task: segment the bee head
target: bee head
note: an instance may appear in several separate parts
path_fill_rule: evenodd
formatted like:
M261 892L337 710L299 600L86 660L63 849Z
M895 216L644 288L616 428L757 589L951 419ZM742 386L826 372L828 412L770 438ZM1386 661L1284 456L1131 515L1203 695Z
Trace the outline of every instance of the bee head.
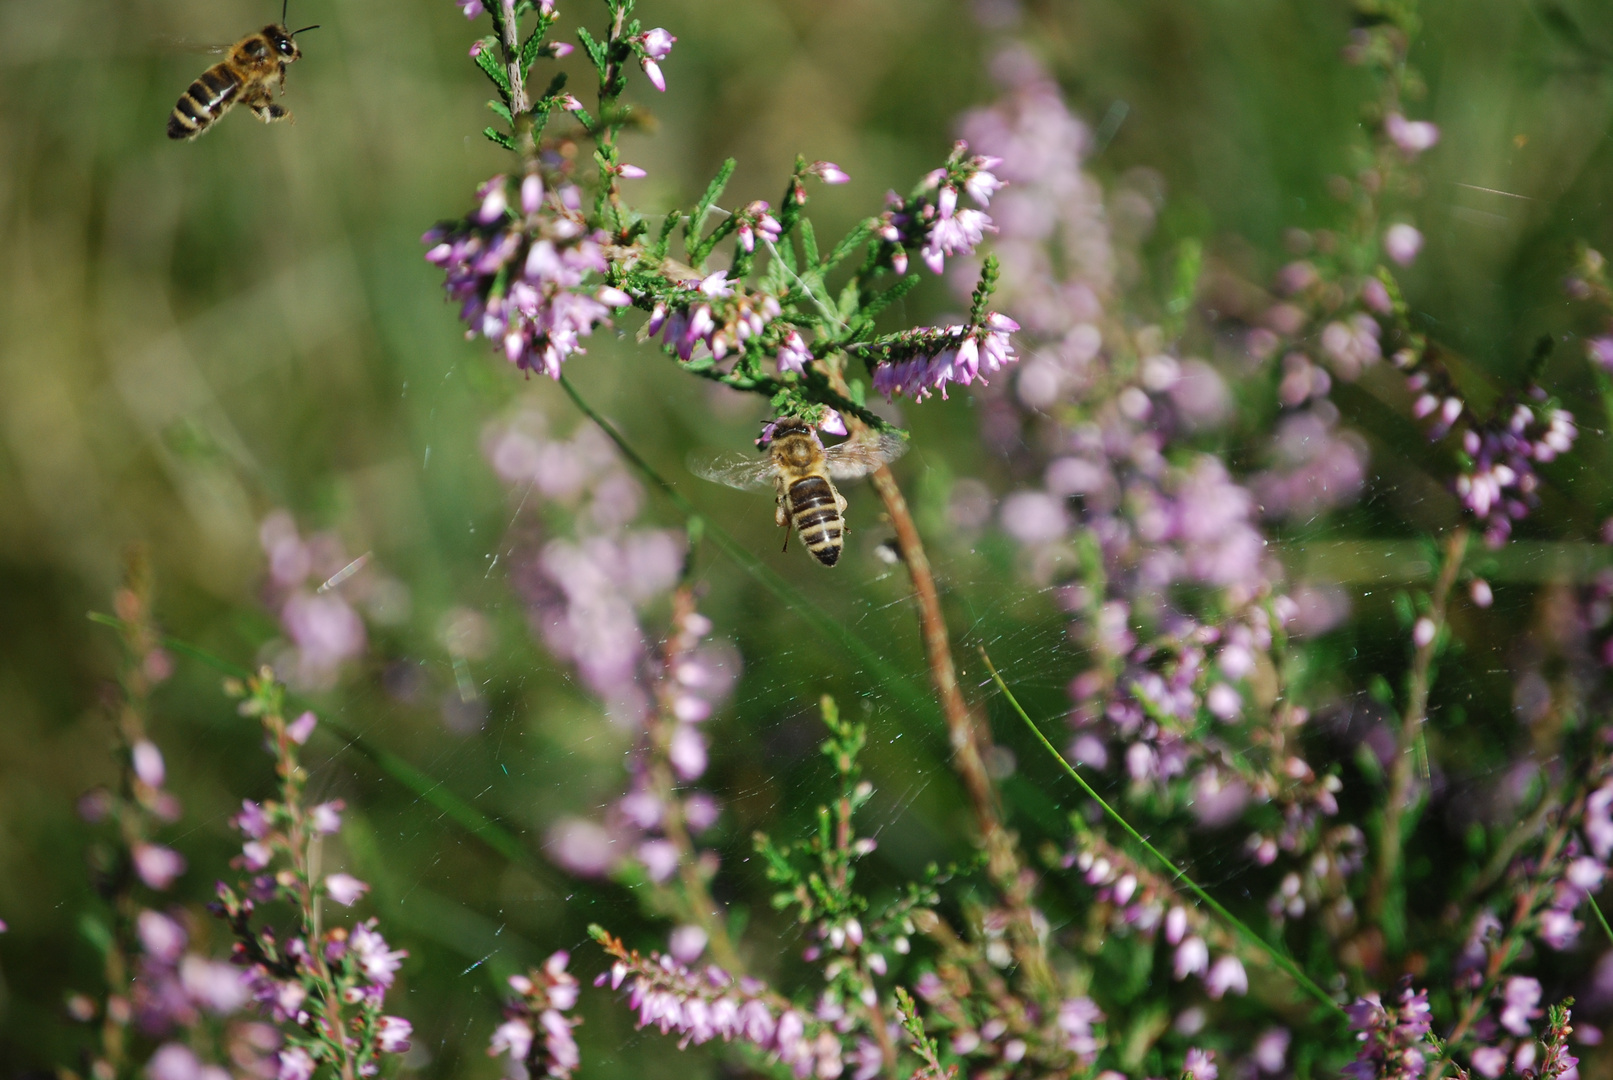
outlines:
M294 61L300 57L300 49L295 40L295 35L282 25L274 24L263 28L263 36L269 43L276 58L287 63Z

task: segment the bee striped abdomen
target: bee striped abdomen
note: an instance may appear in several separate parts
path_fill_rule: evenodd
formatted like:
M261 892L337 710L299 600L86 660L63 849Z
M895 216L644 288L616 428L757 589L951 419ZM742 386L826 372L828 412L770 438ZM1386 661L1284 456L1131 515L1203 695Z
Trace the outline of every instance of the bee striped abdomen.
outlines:
M827 566L836 565L843 546L844 523L834 488L824 476L810 475L794 482L787 492L790 517L803 543L814 557Z
M221 63L210 68L194 81L180 98L171 114L167 130L170 139L195 138L227 111L241 89L240 77L227 65Z

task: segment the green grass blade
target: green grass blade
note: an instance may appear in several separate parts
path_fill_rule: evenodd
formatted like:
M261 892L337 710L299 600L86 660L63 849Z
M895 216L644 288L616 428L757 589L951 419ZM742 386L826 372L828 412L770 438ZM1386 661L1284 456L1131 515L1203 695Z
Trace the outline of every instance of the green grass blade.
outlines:
M1234 933L1265 954L1307 992L1340 1016L1345 1016L1342 1006L1304 973L1294 961L1262 938L1213 898L1185 872L1159 851L1122 816L1105 801L1051 743L1021 706L982 647L980 653L993 681L1033 735L1092 800L1138 844L1157 860L1173 879L1186 887L1218 916Z
M692 522L699 521L701 530L717 547L822 636L839 646L843 651L866 670L904 708L940 720L936 704L878 652L809 599L712 520L701 513L636 451L619 431L583 399L564 374L558 381L580 410L610 438L632 465Z

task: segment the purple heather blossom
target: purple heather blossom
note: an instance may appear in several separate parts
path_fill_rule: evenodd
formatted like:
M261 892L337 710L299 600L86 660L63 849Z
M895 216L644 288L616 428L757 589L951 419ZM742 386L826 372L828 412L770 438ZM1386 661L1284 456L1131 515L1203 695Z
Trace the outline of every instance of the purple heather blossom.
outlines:
M1414 226L1404 223L1397 223L1389 227L1384 234L1383 242L1385 252L1391 260L1403 266L1408 266L1415 260L1423 244L1423 236Z
M899 393L922 401L937 390L946 399L948 384L970 385L977 380L985 384L986 378L1017 359L1011 335L1021 329L1017 321L993 311L979 327L950 326L946 328L911 331L896 337L889 342L889 360L882 359L873 374L873 387L888 399Z
M740 247L747 253L754 251L756 241L759 237L765 245L776 243L782 234L782 226L770 213L770 206L766 201L758 200L747 205L738 215L737 237Z
M376 929L377 920L372 918L355 927L349 935L348 944L366 978L383 989L391 987L402 960L409 955L405 950L392 950Z
M1270 1074L1278 1074L1284 1071L1286 1063L1286 1055L1293 1037L1287 1028L1277 1027L1265 1031L1255 1043L1252 1055L1256 1067L1262 1072Z
M316 833L327 835L337 833L341 827L341 813L345 806L345 801L338 799L315 805L309 812L309 824Z
M1513 976L1506 981L1503 992L1503 1007L1498 1018L1502 1027L1513 1034L1521 1037L1530 1035L1532 1030L1529 1021L1543 1015L1538 1007L1542 994L1542 987L1538 980L1529 977Z
M1212 965L1205 979L1206 990L1211 998L1219 999L1229 991L1238 997L1248 992L1248 980L1244 967L1236 957L1229 955L1223 955Z
M523 371L539 371L557 379L563 362L572 354L582 352L581 341L630 301L618 290L588 283L589 276L604 274L603 234L585 229L580 189L568 184L537 199L530 178L523 182L523 205L539 204L539 210L525 212L525 220L513 220L508 212L507 179L499 175L483 186L480 207L462 222L433 229L422 238L430 247L426 259L446 270L445 287L450 299L457 301L469 336L479 335L501 347L508 359ZM616 174L627 177L645 175L634 166L620 165ZM495 293L495 282L507 282L503 294Z
M550 858L565 870L582 877L602 877L615 865L621 856L615 837L605 826L581 818L566 818L549 827L546 837L545 848Z
M453 0L462 9L463 13L467 19L473 19L482 14L484 10L483 0Z
M1440 129L1429 121L1409 121L1399 112L1392 112L1385 119L1384 128L1386 136L1409 158L1414 157L1437 144L1440 137Z
M665 91L666 84L658 63L667 58L677 38L664 28L655 28L641 34L631 41L640 49L640 63L650 81L658 91Z
M1587 356L1598 366L1605 371L1613 372L1613 335L1588 338L1585 342Z
M705 949L708 939L706 931L697 925L685 924L675 928L669 938L668 953L680 964L689 965L697 961Z
M185 871L186 861L180 854L169 848L151 843L138 843L132 850L133 863L140 878L148 887L158 891L165 891Z
M316 1063L309 1053L300 1046L294 1046L280 1051L278 1055L279 1066L276 1080L311 1080Z
M1425 991L1414 991L1408 983L1402 987L1392 1006L1385 1007L1376 991L1365 995L1346 1008L1350 1023L1362 1045L1355 1060L1344 1071L1355 1080L1422 1080L1428 1048L1424 1040L1431 1028L1431 1012Z
M164 965L175 965L183 953L188 942L188 935L181 925L173 919L156 911L144 910L136 918L136 929L145 955Z
M333 901L346 907L352 907L370 888L368 884L346 873L338 873L327 876L324 883L326 893Z
M382 1015L378 1022L375 1035L377 1049L383 1053L402 1053L408 1050L411 1046L409 1039L412 1033L412 1025L407 1019L391 1015Z
M306 744L317 724L317 718L312 711L305 711L287 726L287 736L298 745Z
M159 788L163 786L166 776L163 756L159 748L151 741L142 739L131 748L131 764L136 777L143 783L152 788Z
M1474 605L1482 609L1488 609L1493 604L1493 591L1488 582L1481 578L1475 578L1470 585L1469 594Z
M1218 1068L1214 1062L1215 1051L1196 1048L1190 1048L1184 1058L1183 1069L1184 1076L1197 1080L1218 1080Z
M850 182L850 176L834 163L820 160L813 163L804 170L804 175L815 175L825 183L833 185L845 184Z

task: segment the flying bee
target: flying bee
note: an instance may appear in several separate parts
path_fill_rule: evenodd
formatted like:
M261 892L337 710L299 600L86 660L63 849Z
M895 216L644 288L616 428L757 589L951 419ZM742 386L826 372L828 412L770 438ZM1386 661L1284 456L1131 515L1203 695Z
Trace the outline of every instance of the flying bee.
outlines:
M765 458L757 459L735 454L725 454L691 464L691 471L702 478L740 489L774 487L776 494L775 523L787 530L792 524L810 553L823 565L832 567L838 562L844 543L846 501L832 482L858 479L900 456L906 449L906 442L897 435L880 434L867 441L853 440L825 448L813 427L798 419L788 418L776 422Z
M169 118L167 133L171 139L194 139L215 123L237 103L245 103L259 119L266 123L290 117L289 111L271 100L271 89L284 94L285 68L302 56L295 36L318 26L309 26L293 32L286 29L284 3L281 21L245 37L229 48L226 58L203 72L179 99Z

